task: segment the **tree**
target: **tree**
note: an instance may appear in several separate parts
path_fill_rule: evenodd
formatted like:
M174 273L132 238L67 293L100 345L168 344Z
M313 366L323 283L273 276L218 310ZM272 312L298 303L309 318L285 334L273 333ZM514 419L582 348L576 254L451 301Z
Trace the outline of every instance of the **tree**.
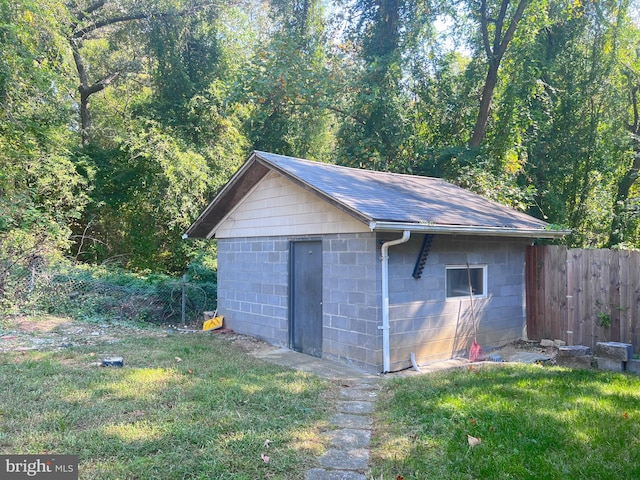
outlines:
M246 71L242 89L237 91L239 101L250 101L251 108L246 127L248 136L254 148L285 154L326 160L330 159L332 94L335 88L330 85L326 65L324 21L322 3L317 0L273 0L270 4L270 19L273 26L273 33L268 42L256 48L251 63Z
M84 190L87 184L79 171L86 166L81 159L77 160L74 143L68 136L71 105L66 96L70 84L64 59L64 42L57 15L59 5L56 1L35 3L29 2L14 3L2 0L0 4L0 47L3 53L0 63L0 213L0 231L4 233L18 229L28 233L33 229L42 241L42 234L55 245L66 245L68 227L79 215L87 200Z
M629 120L624 123L629 135L630 151L630 165L619 178L616 188L614 211L609 235L608 246L612 247L623 244L637 244L638 239L633 237L633 229L628 225L633 217L630 213L634 213L629 204L629 197L640 175L640 52L636 50L635 59L631 58L629 63L625 66L624 71L627 81L627 89L629 105ZM640 36L637 43L640 47ZM639 28L636 33L640 33Z
M358 0L355 5L357 20L353 26L352 40L357 47L357 58L352 64L350 84L346 89L349 93L346 99L346 114L338 134L338 149L337 156L341 164L379 170L402 170L407 159L406 148L408 136L406 112L407 103L401 83L403 72L403 38L402 33L403 21L411 16L411 4L397 0Z
M10 283L10 272L16 269L28 270L56 257L69 246L71 227L79 218L88 200L88 179L92 171L83 157L77 155L77 144L69 134L72 107L66 94L71 86L65 55L66 42L60 27L61 17L60 3L54 0L12 2L0 0L0 141L0 308L4 307Z
M626 55L629 45L624 39L624 24L628 11L626 3L583 2L551 11L549 26L539 32L535 57L530 67L535 73L537 87L532 88L531 104L527 111L531 119L528 130L522 135L528 158L525 171L540 193L537 199L535 213L555 223L563 223L572 228L573 233L567 240L574 245L604 246L607 242L608 231L614 211L614 186L622 164L627 156L627 144L621 114L627 111L620 75L620 59Z
M194 2L174 5L132 1L116 2L105 0L81 0L81 3L69 2L69 12L72 18L67 36L72 51L79 82L78 91L80 96L79 101L80 128L83 144L89 143L92 124L90 108L90 97L110 86L118 78L126 73L139 69L143 54L138 52L139 58L126 59L110 55L104 56L102 64L89 67L86 57L83 53L86 42L96 43L105 40L112 45L107 46L107 51L116 44L119 35L126 35L126 29L134 25L140 30L140 22L156 23L156 29L163 26L171 30L171 21L177 18L196 15L202 10L211 7L210 3ZM89 70L95 70L99 73L92 79L89 75ZM160 69L166 60L159 56ZM194 53L192 60L198 57ZM208 59L204 58L203 63Z
M483 86L478 114L469 144L473 148L480 147L486 132L488 119L495 88L498 81L498 71L503 58L527 7L532 0L519 0L515 6L508 0L502 0L499 6L492 6L487 4L487 0L480 0L479 11L479 19L483 46L487 59L488 66L486 78Z

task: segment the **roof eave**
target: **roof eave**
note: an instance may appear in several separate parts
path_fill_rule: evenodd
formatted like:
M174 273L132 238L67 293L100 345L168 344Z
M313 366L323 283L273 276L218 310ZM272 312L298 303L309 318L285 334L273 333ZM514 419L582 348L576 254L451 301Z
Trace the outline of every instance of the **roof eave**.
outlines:
M413 232L435 234L470 235L493 236L507 237L551 239L559 239L570 233L570 230L550 230L542 228L524 228L502 227L475 226L455 225L427 224L383 221L371 221L369 225L370 231L385 232L394 232L407 230Z

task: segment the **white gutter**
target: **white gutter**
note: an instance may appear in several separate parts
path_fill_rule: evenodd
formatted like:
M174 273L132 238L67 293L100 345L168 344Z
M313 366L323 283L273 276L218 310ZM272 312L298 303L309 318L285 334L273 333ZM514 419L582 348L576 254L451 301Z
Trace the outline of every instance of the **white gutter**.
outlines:
M392 231L405 231L429 234L475 235L499 236L527 238L547 238L552 239L561 238L571 232L570 230L549 230L542 228L487 227L477 226L451 225L432 224L379 221L370 221L369 226L371 231L391 232Z
M405 229L401 238L383 243L381 248L382 286L382 326L377 327L383 332L382 340L383 342L383 373L388 373L390 369L390 333L389 310L389 281L388 262L389 258L388 251L389 247L400 244L405 243L409 240L411 232Z

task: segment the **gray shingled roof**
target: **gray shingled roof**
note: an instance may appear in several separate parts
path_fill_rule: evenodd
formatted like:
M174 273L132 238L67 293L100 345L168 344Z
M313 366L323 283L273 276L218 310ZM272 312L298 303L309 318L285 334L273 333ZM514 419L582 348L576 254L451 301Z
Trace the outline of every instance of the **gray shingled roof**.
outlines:
M496 234L518 231L516 236L545 237L557 237L567 232L549 232L547 223L437 178L356 169L256 151L186 233L193 237L207 236L228 211L270 170L276 171L300 186L318 195L325 200L361 221L372 226L385 224L387 230L410 228L423 229L446 226L449 230L459 228L461 234L477 228L496 230Z

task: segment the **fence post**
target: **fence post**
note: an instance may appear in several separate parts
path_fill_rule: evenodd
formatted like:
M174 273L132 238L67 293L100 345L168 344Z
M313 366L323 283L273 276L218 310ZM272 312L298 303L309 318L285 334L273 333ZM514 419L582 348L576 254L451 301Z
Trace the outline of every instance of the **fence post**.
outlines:
M29 286L29 293L33 293L35 287L36 267L32 263L31 268L31 272Z
M183 326L186 325L186 289L187 275L183 273L182 280L182 288L181 309L181 317Z

